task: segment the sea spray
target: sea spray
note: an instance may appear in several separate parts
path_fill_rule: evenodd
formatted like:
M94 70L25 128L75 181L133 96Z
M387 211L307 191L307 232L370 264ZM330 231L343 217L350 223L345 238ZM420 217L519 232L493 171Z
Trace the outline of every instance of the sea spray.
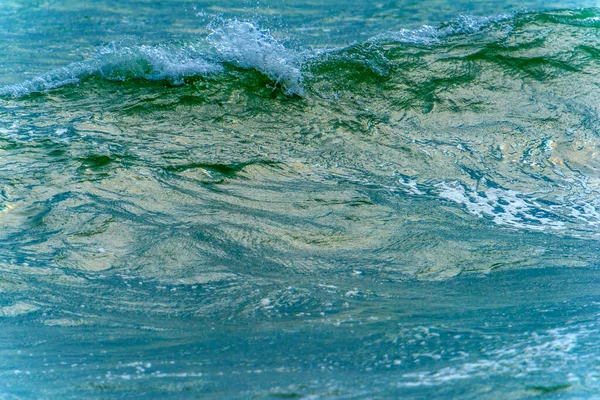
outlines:
M215 27L208 37L211 47L215 49L224 62L232 63L243 68L254 69L261 72L270 78L277 84L281 84L287 94L303 96L304 92L302 85L301 58L290 50L286 49L282 43L274 38L268 30L261 29L254 23L235 20L223 21L220 27Z

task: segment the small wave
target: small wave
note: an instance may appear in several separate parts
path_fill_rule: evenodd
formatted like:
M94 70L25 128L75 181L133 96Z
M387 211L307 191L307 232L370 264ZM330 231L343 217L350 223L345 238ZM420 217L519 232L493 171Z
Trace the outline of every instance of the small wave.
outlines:
M253 69L265 75L289 95L305 96L302 71L305 61L333 51L344 51L340 49L294 51L285 47L283 42L275 38L269 30L262 29L254 22L233 19L212 23L209 27L210 32L207 37L187 45L175 44L153 46L143 45L126 46L116 42L100 47L93 58L56 69L21 83L0 87L0 96L19 96L48 91L68 85L77 84L93 76L113 81L123 81L134 79L157 81L165 80L174 85L181 85L187 77L204 76L221 73L226 70L225 63L244 69ZM493 23L510 19L510 14L490 17L459 16L455 21L438 27L424 26L415 30L403 30L373 37L369 42L390 41L419 44L432 43L452 35L478 32Z
M125 81L131 79L143 79L151 81L166 80L175 85L181 85L185 77L206 75L221 72L224 67L209 61L198 51L192 46L179 47L171 46L122 46L117 43L99 48L95 56L91 59L85 61L73 63L65 67L59 68L19 84L5 86L0 89L0 96L21 96L33 93L47 91L64 86L78 83L93 76L99 76L105 79L115 81Z
M312 86L315 79L326 80L335 91L340 80L345 81L348 75L365 76L355 66L362 66L377 76L387 76L391 66L398 61L399 52L389 51L395 44L422 46L427 45L443 46L454 40L462 40L475 51L493 43L499 43L512 32L519 37L524 37L519 27L531 23L539 25L560 23L575 26L594 26L600 18L595 10L578 12L530 13L502 14L487 17L460 15L454 20L435 27L426 25L414 30L404 29L375 36L364 42L346 46L317 49L290 48L285 45L285 41L277 38L269 30L261 28L256 22L233 19L223 19L215 21L208 26L209 33L206 37L196 38L187 44L177 43L153 46L143 45L126 46L117 42L101 47L91 59L73 63L18 84L0 87L0 96L18 96L47 91L67 85L79 83L88 78L95 76L114 81L124 81L132 79L155 81L165 80L174 85L182 85L187 77L218 75L234 68L257 71L267 77L286 94L304 97L307 92L314 91ZM545 72L544 65L533 65L539 58L514 62L504 55L500 60L513 69L528 68L525 73ZM562 64L544 56L538 63L547 63L549 68L560 68ZM323 73L311 71L324 65ZM488 53L484 52L478 56L486 57Z
M282 87L286 94L303 96L302 78L300 57L289 50L267 30L260 29L256 23L234 20L226 20L218 27L213 29L205 40L200 40L192 44L182 45L175 44L152 46L145 45L127 46L114 42L99 48L93 58L56 69L21 83L0 87L0 96L19 96L48 91L68 85L77 84L95 75L110 81L125 81L133 79L142 79L150 81L167 81L174 85L182 85L186 77L205 76L225 72L224 64L228 63L244 69L253 69L263 74Z
M441 39L453 36L477 33L497 23L507 21L514 18L515 14L501 14L493 16L482 16L460 15L452 22L436 27L425 25L419 28L413 30L405 29L398 31L385 33L374 37L369 41L374 42L389 41L399 43L417 44L424 45L439 43Z

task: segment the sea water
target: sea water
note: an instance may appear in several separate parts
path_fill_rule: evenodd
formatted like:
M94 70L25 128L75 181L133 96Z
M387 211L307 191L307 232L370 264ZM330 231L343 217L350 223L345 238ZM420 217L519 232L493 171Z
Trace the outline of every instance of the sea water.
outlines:
M600 116L600 10L596 1L321 1L62 0L4 0L0 6L0 399L220 398L422 398L507 399L530 398L600 398Z

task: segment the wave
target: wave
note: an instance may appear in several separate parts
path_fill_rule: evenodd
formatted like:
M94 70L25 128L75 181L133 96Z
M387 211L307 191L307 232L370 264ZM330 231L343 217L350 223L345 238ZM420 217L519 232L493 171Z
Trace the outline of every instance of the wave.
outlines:
M119 42L113 42L108 45L100 47L93 58L54 70L19 84L9 85L0 88L0 96L20 96L52 90L68 85L77 84L91 77L99 77L111 81L126 81L136 79L151 81L166 81L173 85L183 85L186 78L218 74L225 71L225 65L230 64L245 69L253 69L262 73L271 79L275 85L281 86L287 94L303 96L302 77L300 69L300 57L285 48L281 41L275 39L269 31L260 29L256 23L234 20L227 20L218 25L212 25L210 34L202 40L187 44L172 44L153 46L142 45L126 46Z
M191 45L182 47L168 46L139 46L127 47L115 42L98 49L94 58L85 61L73 63L65 67L54 70L19 84L10 85L0 88L0 95L7 96L21 96L33 93L47 91L69 85L78 83L93 76L99 76L110 81L124 81L134 79L143 79L151 81L165 80L175 85L182 84L185 77L205 75L224 71L222 66L208 61Z
M186 44L175 43L155 46L141 45L126 45L117 41L98 48L94 57L87 60L70 64L21 83L0 87L0 96L20 96L48 91L68 85L77 84L91 77L97 76L110 81L125 81L135 79L151 81L166 81L174 86L183 84L186 78L213 75L225 72L228 64L244 69L253 69L267 76L272 82L274 87L279 87L288 95L305 96L304 75L311 61L327 55L351 50L355 45L339 48L293 50L285 47L284 41L275 38L269 30L263 29L255 22L234 20L213 21L209 26L209 34L205 37ZM482 17L461 15L456 20L438 27L424 26L418 29L384 33L367 40L367 44L391 42L426 45L439 44L442 39L454 36L479 32L497 23L510 20L514 15L503 14L490 17Z
M384 33L376 36L368 41L375 43L392 41L390 42L428 45L435 44L439 44L442 39L454 36L458 36L466 34L475 34L501 22L509 21L519 14L509 13L511 14L500 14L492 16L481 16L459 15L456 20L450 22L436 27L425 25L415 30L403 29L399 31Z
M547 28L554 27L597 28L600 24L600 14L598 9L585 9L548 12L526 12L488 16L476 16L460 15L454 20L436 27L425 26L412 30L405 29L379 34L361 43L355 43L347 46L315 49L289 48L284 40L276 38L269 30L262 28L254 21L224 20L213 21L208 27L209 34L186 43L172 43L153 46L145 45L126 45L121 42L113 42L99 48L91 59L70 64L21 83L0 87L0 96L20 96L47 91L78 83L95 76L112 81L142 80L153 81L165 81L172 85L183 85L187 78L212 76L227 73L230 67L257 71L270 79L272 87L281 89L286 95L303 97L313 89L310 81L319 76L313 69L323 64L331 62L330 69L341 69L340 76L352 72L343 70L356 68L357 63L367 66L367 72L385 76L402 55L396 53L424 46L436 48L443 52L454 46L467 46L479 51L493 45L511 47L505 40L516 30L524 38L529 36L544 40L535 30L536 26ZM326 77L335 80L336 73Z
M303 96L304 92L302 85L302 76L300 67L301 59L297 54L285 48L282 42L274 38L268 30L261 30L255 23L233 20L223 24L209 34L208 39L209 46L216 51L221 61L231 63L246 69L255 69L267 76L277 84L281 84L287 93Z
M408 195L427 196L462 209L470 215L509 228L596 235L600 221L598 198L600 191L598 148L600 127L598 87L600 83L599 9L582 9L477 17L459 16L456 20L438 26L384 33L366 41L342 47L319 49L294 48L254 22L234 20L213 21L207 36L188 43L173 43L153 46L112 43L98 49L94 57L44 74L26 82L0 88L0 95L17 97L81 83L94 76L93 87L102 89L104 81L163 81L171 85L184 85L162 106L191 105L194 113L212 112L201 104L222 104L223 98L230 102L227 111L215 108L215 121L225 112L234 120L246 120L250 136L275 124L280 128L272 135L297 135L308 144L313 140L323 147L311 161L316 165L340 165L346 177L350 171L363 171L366 180L402 190ZM153 101L137 102L134 89L120 111L133 116L158 112ZM332 142L328 143L326 137L343 137L343 151ZM260 117L248 123L247 116L270 116L268 127ZM272 102L273 98L298 101ZM114 91L114 86L106 85L106 92ZM230 100L254 98L252 102ZM86 90L71 86L73 91Z

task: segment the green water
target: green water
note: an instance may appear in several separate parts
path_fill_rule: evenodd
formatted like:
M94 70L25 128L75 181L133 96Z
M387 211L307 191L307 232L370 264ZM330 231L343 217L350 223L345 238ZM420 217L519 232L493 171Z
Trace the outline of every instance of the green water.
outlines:
M0 113L0 371L0 398L433 398L592 398L598 395L597 297L598 212L598 77L600 12L595 8L516 12L519 5L478 2L432 5L433 13L416 4L377 3L340 9L326 3L216 5L178 2L104 2L91 6L59 1L41 3L9 2L0 13L3 37Z

